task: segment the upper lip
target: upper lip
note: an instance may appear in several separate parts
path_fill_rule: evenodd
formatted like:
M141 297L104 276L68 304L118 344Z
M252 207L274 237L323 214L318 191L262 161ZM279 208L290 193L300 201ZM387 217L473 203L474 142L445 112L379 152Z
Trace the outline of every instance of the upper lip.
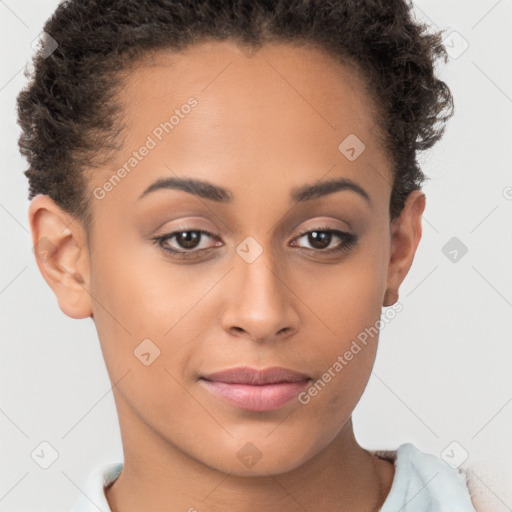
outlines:
M217 381L227 383L233 383L255 385L261 385L285 382L297 382L311 379L308 375L282 367L271 367L260 370L249 367L235 367L203 376L202 378L213 381Z

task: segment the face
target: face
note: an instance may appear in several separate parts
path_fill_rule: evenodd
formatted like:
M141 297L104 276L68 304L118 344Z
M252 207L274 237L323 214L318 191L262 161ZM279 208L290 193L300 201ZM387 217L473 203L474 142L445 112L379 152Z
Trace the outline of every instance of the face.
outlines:
M317 50L283 45L266 46L251 57L228 42L202 44L180 54L161 53L134 70L119 98L125 108L126 142L107 169L90 171L90 199L93 222L86 257L77 258L88 292L80 295L81 316L93 315L107 369L114 387L125 451L156 456L172 449L225 472L254 475L289 471L316 455L342 433L368 381L375 357L378 337L360 335L379 323L384 293L392 277L398 285L408 269L416 245L414 240L400 253L404 261L399 271L391 271L392 234L389 216L391 166L376 141L377 126L370 102L356 74ZM264 368L284 367L310 379L259 387L217 383L204 379L214 373L238 367ZM60 305L73 315L71 301L61 296ZM262 459L253 467L243 462L246 455ZM178 180L197 180L186 186Z

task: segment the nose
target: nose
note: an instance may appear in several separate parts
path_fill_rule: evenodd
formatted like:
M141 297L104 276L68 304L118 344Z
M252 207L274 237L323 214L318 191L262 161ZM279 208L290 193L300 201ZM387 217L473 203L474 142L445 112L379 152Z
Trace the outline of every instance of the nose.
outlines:
M273 261L269 250L264 250L256 260L250 263L236 256L235 267L230 273L228 294L229 298L226 302L222 321L224 329L232 335L239 337L244 337L262 343L268 343L289 337L298 330L299 316L297 308L298 299L283 267Z

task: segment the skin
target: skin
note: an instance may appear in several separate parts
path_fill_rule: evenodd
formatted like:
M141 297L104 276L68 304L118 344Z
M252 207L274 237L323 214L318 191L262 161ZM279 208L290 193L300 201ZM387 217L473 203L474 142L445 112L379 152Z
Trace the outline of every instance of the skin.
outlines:
M94 224L88 238L81 224L57 206L48 196L39 195L30 202L29 218L34 244L46 236L54 244L50 259L36 261L43 276L54 291L62 312L73 318L93 317L114 393L124 449L124 472L105 493L114 512L189 510L209 511L340 510L347 512L378 510L390 489L394 474L393 464L370 455L355 440L351 416L368 382L378 347L377 335L305 406L295 399L275 411L251 412L223 402L200 385L198 376L236 366L281 366L305 373L317 381L361 332L379 320L383 305L392 305L413 260L421 235L421 219L426 197L420 190L411 193L399 219L390 222L391 164L377 142L375 113L357 74L314 48L268 44L252 56L229 41L200 44L178 55L160 52L132 70L119 99L125 107L126 141L108 168L88 172ZM101 200L92 195L145 142L148 135L192 96L199 102L149 154ZM159 190L137 199L155 180L172 176L193 177L230 189L232 202L225 205L178 190ZM343 190L298 204L289 198L291 188L337 177L351 178L367 192L372 204L351 190ZM177 231L206 229L216 238L204 237L188 250L175 238L165 242L178 251L196 251L195 259L178 260L150 241L152 237ZM326 257L317 241L299 234L324 226L357 235L355 245ZM337 147L351 133L365 143L365 150L350 162ZM161 355L146 367L133 352L148 337L159 348ZM235 250L249 235L257 241L263 252L249 264ZM253 467L245 466L236 454L250 441L262 456ZM344 244L334 234L329 248ZM213 248L199 256L197 249Z

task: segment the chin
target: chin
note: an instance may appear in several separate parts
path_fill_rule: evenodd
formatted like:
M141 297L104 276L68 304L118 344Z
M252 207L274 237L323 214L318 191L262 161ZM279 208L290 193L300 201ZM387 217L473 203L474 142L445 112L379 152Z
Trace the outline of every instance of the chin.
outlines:
M304 442L298 442L297 446L284 446L285 440L276 438L274 444L263 438L259 444L257 439L253 442L249 441L245 442L238 441L235 448L231 447L225 449L219 454L211 453L207 460L203 459L203 463L222 472L235 476L245 477L249 476L256 477L266 477L270 474L274 475L283 474L292 471L304 463L307 456L305 452Z

